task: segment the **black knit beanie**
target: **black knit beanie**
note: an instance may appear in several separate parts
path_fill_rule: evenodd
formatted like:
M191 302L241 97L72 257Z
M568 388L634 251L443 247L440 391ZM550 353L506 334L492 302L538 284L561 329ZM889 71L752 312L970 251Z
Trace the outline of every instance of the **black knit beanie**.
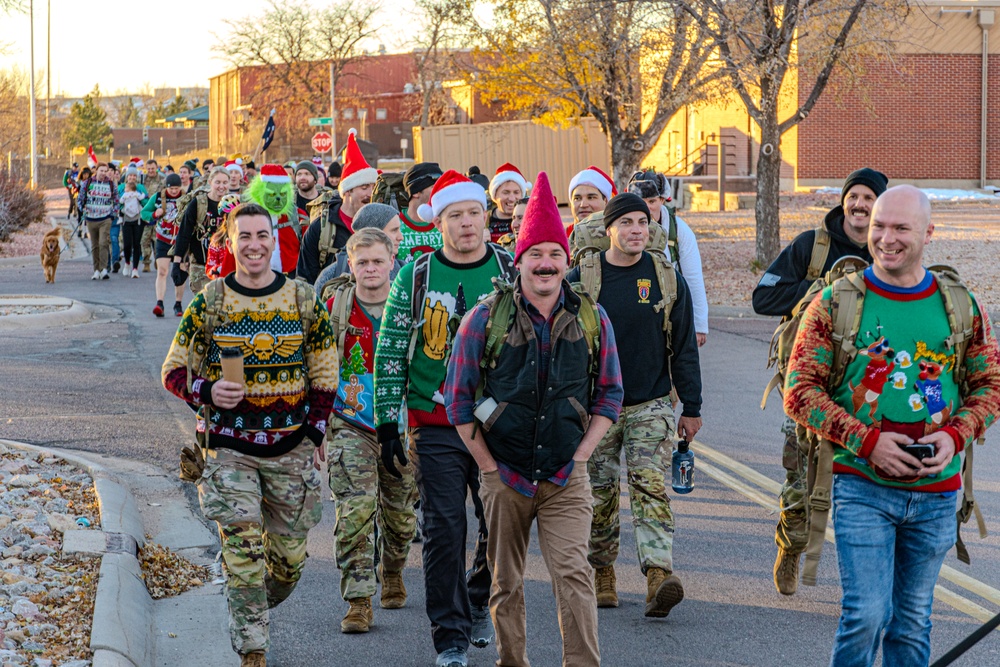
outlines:
M637 194L627 192L617 195L610 200L604 210L604 224L606 229L617 220L624 215L632 212L639 211L644 213L648 221L650 218L650 212L648 207L644 200Z
M841 200L841 204L852 186L859 184L869 187L874 193L876 197L880 196L887 188L888 182L887 176L876 170L869 168L861 168L851 173L846 179L842 189Z
M429 187L433 186L443 173L438 163L428 162L423 162L415 164L406 171L403 180L403 184L407 194L411 197Z

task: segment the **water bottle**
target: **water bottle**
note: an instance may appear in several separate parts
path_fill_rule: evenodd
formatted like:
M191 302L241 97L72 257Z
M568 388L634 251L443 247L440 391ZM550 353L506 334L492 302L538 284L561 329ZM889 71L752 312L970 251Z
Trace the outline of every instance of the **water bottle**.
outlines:
M672 456L672 487L675 493L684 494L690 493L693 489L694 453L690 450L688 441L681 440L677 443L677 447Z

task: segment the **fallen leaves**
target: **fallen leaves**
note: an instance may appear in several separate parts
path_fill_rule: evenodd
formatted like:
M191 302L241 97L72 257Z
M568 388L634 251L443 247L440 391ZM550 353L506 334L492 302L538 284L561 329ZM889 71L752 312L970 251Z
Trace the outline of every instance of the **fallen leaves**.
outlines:
M204 585L210 574L206 568L195 565L163 546L152 542L147 539L145 547L140 550L139 559L144 581L151 597L157 599L178 595L192 588Z

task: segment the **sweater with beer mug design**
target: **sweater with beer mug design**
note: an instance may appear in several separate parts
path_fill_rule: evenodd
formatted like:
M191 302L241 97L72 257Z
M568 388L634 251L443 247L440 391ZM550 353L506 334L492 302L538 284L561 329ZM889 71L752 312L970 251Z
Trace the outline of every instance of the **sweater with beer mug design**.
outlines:
M376 429L380 434L385 424L397 428L402 412L402 402L406 401L409 426L451 426L445 411L442 387L446 377L451 338L448 323L453 315L460 318L480 300L493 291L492 279L500 275L500 265L495 253L504 251L488 245L483 259L469 264L456 264L446 258L442 250L436 250L430 260L428 282L413 352L410 358L412 314L411 309L414 263L405 264L393 282L382 319L375 361L375 413Z
M968 395L962 396L954 379L955 354L945 341L952 335L942 296L933 274L926 272L923 281L911 288L901 288L882 282L869 267L864 274L866 289L858 334L854 342L859 352L847 366L841 385L828 391L827 386L833 360L831 299L834 291L829 287L809 305L800 326L789 362L784 401L786 413L806 428L839 445L834 452L833 473L858 475L882 485L931 492L947 492L961 489L961 459L957 455L937 477L892 477L867 460L882 432L901 433L915 441L939 429L951 435L958 453L986 430L1000 407L1000 356L987 316L973 303L974 331L978 332L966 351Z

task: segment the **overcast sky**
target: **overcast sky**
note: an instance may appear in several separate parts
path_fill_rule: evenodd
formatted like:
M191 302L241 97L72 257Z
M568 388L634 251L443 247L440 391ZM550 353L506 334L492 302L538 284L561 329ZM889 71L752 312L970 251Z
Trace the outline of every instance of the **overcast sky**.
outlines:
M237 3L218 0L52 0L51 40L52 94L62 91L68 96L82 96L99 83L103 92L113 93L119 90L137 91L145 83L158 87L208 86L209 78L228 69L228 65L213 54L211 47L216 40L212 33L224 36L228 30L223 20L260 15L267 4L265 0L241 0ZM7 53L0 56L0 69L16 66L29 70L29 15L0 15L0 42L6 46ZM44 71L46 63L46 0L35 0L35 72ZM402 0L384 0L386 6L407 6ZM44 82L39 82L39 98L45 95ZM387 42L390 51L401 46ZM310 0L316 7L327 3Z

